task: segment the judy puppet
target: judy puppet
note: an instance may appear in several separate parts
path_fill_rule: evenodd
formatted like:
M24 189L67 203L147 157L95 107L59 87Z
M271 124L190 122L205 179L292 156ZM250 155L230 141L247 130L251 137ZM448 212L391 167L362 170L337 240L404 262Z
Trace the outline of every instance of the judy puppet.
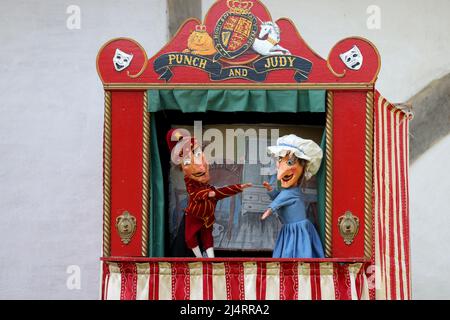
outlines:
M314 226L307 218L305 204L306 196L302 191L301 186L303 179L307 180L311 178L319 169L323 153L319 146L311 140L303 139L293 134L281 137L277 141L277 145L268 147L270 154L277 158L277 180L279 180L281 185L281 190L274 189L268 182L264 182L264 186L268 191L272 201L268 208L261 217L262 221L272 214L277 213L283 225L278 236L273 253L273 258L324 258L324 253L320 238Z

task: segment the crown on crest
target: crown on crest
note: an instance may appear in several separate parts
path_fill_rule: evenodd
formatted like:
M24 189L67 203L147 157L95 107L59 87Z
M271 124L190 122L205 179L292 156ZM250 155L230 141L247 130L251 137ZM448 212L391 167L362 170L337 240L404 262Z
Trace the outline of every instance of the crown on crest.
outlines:
M254 5L254 3L250 1L236 0L228 0L227 3L227 5L230 10L228 10L232 13L239 14L244 14L249 13L251 9Z
M198 25L195 26L195 31L200 32L206 32L206 26L202 24Z

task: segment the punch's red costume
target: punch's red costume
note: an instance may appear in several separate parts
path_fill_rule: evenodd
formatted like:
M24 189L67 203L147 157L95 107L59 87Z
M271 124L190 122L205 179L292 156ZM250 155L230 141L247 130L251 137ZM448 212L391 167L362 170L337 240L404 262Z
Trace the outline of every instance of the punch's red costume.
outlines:
M187 246L192 249L198 245L197 235L200 234L201 241L204 248L208 248L213 247L213 241L212 232L215 219L214 214L217 202L222 199L229 197L241 192L243 190L240 184L216 188L208 184L199 182L189 178L190 177L184 177L186 188L189 196L187 208L185 210L186 217L185 236ZM208 197L211 191L215 192L215 197Z

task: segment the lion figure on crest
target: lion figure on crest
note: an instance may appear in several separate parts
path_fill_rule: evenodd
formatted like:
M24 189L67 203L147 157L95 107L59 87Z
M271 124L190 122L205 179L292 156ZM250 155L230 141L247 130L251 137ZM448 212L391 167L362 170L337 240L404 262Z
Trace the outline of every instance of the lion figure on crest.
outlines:
M188 39L188 48L183 51L183 53L189 53L198 55L202 55L206 56L213 55L217 52L214 46L213 38L206 32L206 26L202 25L197 25L194 31L190 35Z

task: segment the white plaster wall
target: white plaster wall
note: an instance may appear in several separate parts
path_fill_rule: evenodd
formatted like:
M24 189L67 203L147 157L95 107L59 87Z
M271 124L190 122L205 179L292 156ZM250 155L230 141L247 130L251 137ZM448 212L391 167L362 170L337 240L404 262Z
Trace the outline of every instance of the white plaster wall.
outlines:
M166 42L167 34L166 1L156 0L124 0L94 1L90 0L49 1L2 0L0 14L0 41L3 53L0 64L0 209L3 221L0 225L0 299L97 299L99 295L99 260L102 244L102 141L103 119L103 90L96 73L95 59L101 45L112 38L122 36L131 37L139 41L151 56ZM73 3L81 8L81 30L66 29L66 8ZM81 271L81 290L68 290L66 286L67 275L66 268L70 265L78 265Z
M437 143L418 159L414 163L410 170L410 215L412 278L413 298L418 299L450 299L450 278L449 274L450 258L448 245L450 241L450 178L449 174L450 152L450 134Z

